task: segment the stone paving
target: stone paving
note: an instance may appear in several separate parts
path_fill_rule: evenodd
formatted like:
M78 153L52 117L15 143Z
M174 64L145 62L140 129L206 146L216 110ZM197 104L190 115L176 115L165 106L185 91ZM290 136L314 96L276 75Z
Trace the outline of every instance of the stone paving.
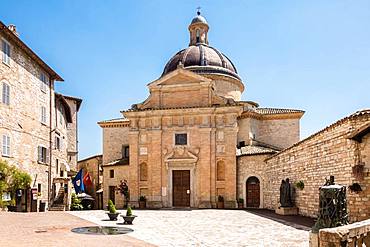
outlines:
M74 216L65 212L24 213L2 212L0 210L0 246L15 247L25 246L26 247L77 247L106 247L110 246L114 247L121 246L154 246L134 238L128 235L106 236L107 235L84 235L71 232L71 228L96 225L90 222Z
M308 246L309 228L285 222L278 222L268 218L241 210L224 210L209 209L205 210L134 210L134 214L138 216L134 221L134 225L128 226L135 231L127 235L158 246L264 246L283 247ZM104 211L89 211L67 212L97 224L107 226L114 226L121 225L123 221L121 217L117 222L107 221L108 217Z

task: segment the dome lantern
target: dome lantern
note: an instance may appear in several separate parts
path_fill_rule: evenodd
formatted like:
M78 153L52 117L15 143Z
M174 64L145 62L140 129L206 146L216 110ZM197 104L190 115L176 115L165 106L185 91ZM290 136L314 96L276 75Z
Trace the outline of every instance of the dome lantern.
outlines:
M209 28L208 24L206 20L201 14L199 8L198 9L197 14L198 15L193 18L191 23L188 28L190 33L190 41L189 46L193 45L202 44L207 44L208 46L208 32Z

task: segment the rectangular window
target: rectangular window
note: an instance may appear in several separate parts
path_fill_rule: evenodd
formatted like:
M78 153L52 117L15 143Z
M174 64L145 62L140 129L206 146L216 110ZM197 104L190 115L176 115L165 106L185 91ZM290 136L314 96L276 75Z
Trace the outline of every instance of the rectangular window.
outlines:
M40 163L44 163L44 164L48 163L49 156L48 149L42 146L38 146L38 162Z
M3 135L2 146L2 155L5 156L10 156L10 137L6 135Z
M185 133L181 134L175 134L175 145L187 145L187 134Z
M123 145L122 148L122 158L129 158L129 146L125 145Z
M56 136L55 139L55 148L58 150L62 149L61 148L61 141L60 137Z
M2 103L8 105L10 104L10 86L4 82L2 85Z
M56 174L60 173L59 172L59 159L56 159Z
M41 193L41 189L42 187L41 183L38 183L38 187L36 188L38 188L38 192Z
M47 122L46 107L42 106L41 109L41 122L45 124L47 123Z
M40 87L41 91L46 93L47 91L48 86L49 88L49 83L48 78L45 73L41 72L40 75Z
M114 170L110 170L110 178L114 178Z
M10 63L10 45L7 41L3 40L2 41L2 51L3 53L2 60L4 63L9 65Z

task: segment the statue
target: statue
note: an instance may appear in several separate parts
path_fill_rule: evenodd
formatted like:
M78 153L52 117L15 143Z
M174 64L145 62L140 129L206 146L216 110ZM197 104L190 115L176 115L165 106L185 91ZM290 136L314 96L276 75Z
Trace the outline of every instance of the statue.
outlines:
M292 192L292 188L288 178L284 181L283 179L280 188L280 206L283 207L293 207Z

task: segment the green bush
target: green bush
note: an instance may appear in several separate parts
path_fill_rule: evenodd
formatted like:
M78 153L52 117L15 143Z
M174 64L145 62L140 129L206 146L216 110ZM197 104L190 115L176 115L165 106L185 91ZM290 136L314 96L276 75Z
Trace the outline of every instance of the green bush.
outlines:
M242 198L238 198L237 202L240 203L244 203L244 199Z
M224 200L224 197L220 195L218 197L218 201L221 202L225 201Z
M83 209L83 207L81 203L81 200L77 197L75 193L72 193L71 200L71 207L70 205L71 211L78 211Z
M127 216L132 216L132 210L130 206L127 208L126 215Z
M295 185L298 189L303 190L304 188L304 183L301 179L299 182L298 180L295 184Z
M116 213L116 208L111 199L110 201L109 199L108 204L108 211L113 214Z
M139 201L146 201L146 197L144 196L140 196L139 199Z

